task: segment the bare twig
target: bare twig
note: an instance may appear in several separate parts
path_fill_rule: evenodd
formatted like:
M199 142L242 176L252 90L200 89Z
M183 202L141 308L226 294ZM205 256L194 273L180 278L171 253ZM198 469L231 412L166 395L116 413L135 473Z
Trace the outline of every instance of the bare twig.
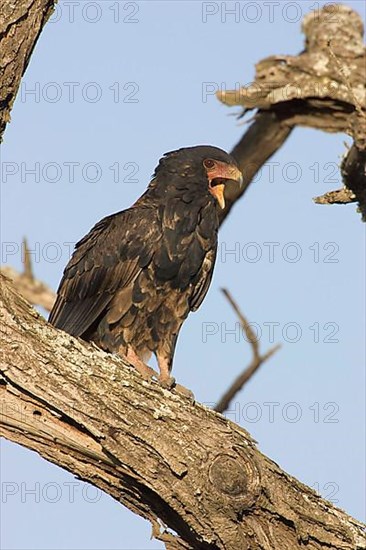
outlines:
M9 266L1 267L0 272L12 280L19 293L31 304L43 307L47 311L51 310L55 300L55 294L52 289L34 277L30 254L26 239L24 238L22 243L23 249L22 259L24 267L23 273L18 273L16 270Z
M344 188L333 191L328 192L320 196L314 197L313 200L316 204L346 204L358 201L357 200L356 195L349 189L345 187Z
M26 237L24 237L23 240L23 253L22 260L24 268L24 276L28 278L31 281L35 280L34 279L33 269L32 264L31 257Z
M228 389L223 395L217 404L215 408L216 411L222 413L227 409L234 396L238 393L264 362L272 356L281 346L278 344L270 349L263 355L260 354L258 340L251 327L250 324L240 310L238 306L227 289L222 289L223 293L231 305L238 316L242 327L245 332L247 338L251 345L253 356L252 360L248 367L237 377Z

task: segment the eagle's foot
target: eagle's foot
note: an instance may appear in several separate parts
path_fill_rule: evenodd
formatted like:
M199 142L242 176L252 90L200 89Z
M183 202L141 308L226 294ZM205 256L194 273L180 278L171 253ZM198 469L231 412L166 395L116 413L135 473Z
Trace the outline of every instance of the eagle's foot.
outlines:
M178 393L183 396L189 398L193 405L194 401L195 403L195 398L193 392L190 390L181 385L176 383L175 378L169 375L165 375L164 377L162 373L160 373L159 380L160 384L165 388L172 390L173 389Z
M156 379L158 376L156 371L147 365L143 363L142 364L136 365L137 364L134 365L136 369L145 380L149 380Z
M158 376L159 383L160 381L161 386L167 389L172 389L176 384L175 378L169 375L170 376L163 376L161 373L159 377Z

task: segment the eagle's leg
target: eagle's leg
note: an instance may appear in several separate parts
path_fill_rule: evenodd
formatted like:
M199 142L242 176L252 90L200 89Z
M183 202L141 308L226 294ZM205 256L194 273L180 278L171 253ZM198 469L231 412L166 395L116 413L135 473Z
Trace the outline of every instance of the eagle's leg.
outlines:
M172 358L168 358L164 355L157 353L156 356L157 356L158 364L160 372L158 379L162 386L169 388L172 388L175 384L175 378L170 375L172 367Z
M172 368L172 357L166 357L165 354L156 353L157 358L160 372L159 379L160 384L165 387L170 389L174 387L175 390L191 400L193 404L195 400L194 395L192 391L179 384L176 384L175 378L170 375Z
M141 375L144 379L149 380L153 378L159 379L158 373L153 369L144 363L132 348L128 347L125 355L127 359L136 369Z
M157 354L157 358L160 372L159 379L161 385L170 389L174 387L175 390L179 393L190 399L193 404L195 401L194 395L192 391L179 384L176 384L175 378L170 375L172 367L172 358L168 358L163 355Z

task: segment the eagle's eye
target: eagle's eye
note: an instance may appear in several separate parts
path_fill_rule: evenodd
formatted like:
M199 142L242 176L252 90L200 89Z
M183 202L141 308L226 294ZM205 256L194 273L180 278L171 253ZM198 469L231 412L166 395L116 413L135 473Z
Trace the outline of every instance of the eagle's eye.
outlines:
M215 165L215 161L211 159L205 159L203 162L204 167L208 169L212 169Z

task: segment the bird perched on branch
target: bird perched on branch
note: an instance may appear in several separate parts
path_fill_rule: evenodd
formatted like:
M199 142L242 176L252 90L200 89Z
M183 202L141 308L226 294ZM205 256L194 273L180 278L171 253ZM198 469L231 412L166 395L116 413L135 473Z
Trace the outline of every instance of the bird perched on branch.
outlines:
M204 298L210 285L216 256L219 221L218 212L225 206L224 193L227 180L242 181L242 175L234 159L221 149L209 146L195 146L167 153L160 161L146 191L130 208L106 217L97 223L86 236L78 242L72 257L65 269L49 319L54 326L82 339L94 342L104 350L124 355L145 378L157 377L163 385L170 386L175 382L170 376L175 346L180 328L189 312L197 310ZM160 372L159 376L146 363L152 352L156 355Z

